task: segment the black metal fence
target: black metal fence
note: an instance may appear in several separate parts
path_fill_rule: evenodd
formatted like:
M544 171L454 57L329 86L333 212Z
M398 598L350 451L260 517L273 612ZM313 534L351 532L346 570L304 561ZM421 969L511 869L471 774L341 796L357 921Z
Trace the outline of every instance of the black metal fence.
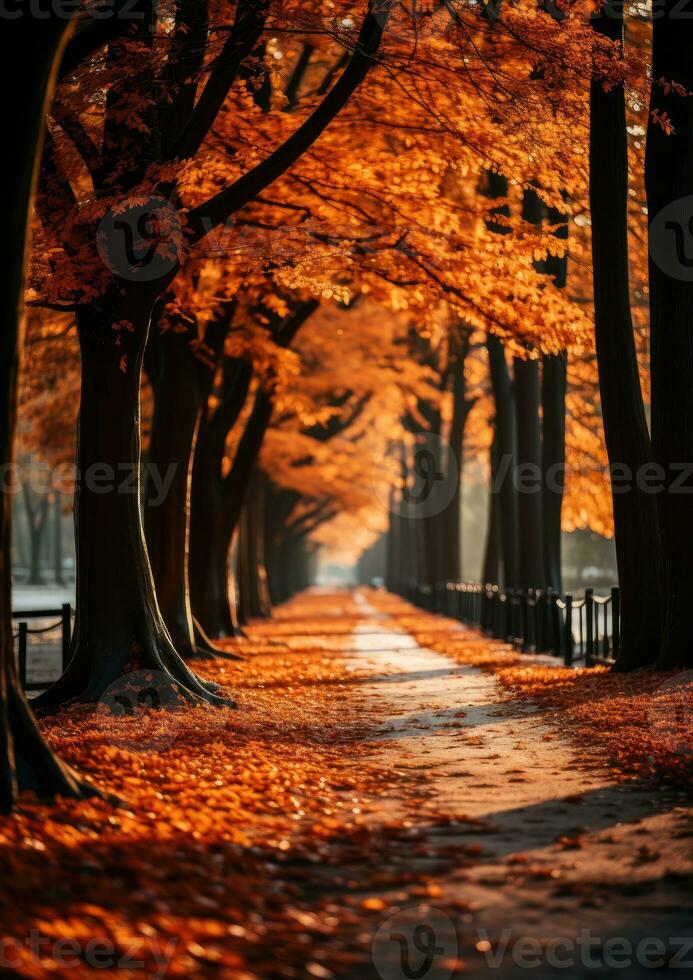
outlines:
M47 636L60 630L59 646L61 655L61 666L64 671L68 661L72 630L72 607L67 603L56 609L30 610L13 612L13 620L18 621L17 630L12 634L17 642L17 663L20 680L25 691L43 690L52 683L51 679L27 681L27 666L30 647L30 636ZM41 627L30 628L29 621L52 619L58 617L57 621Z
M512 644L520 652L548 653L560 657L567 666L579 665L613 664L618 654L620 617L619 588L613 587L608 595L599 596L589 587L579 599L571 594L562 595L552 590L501 590L496 586L447 581L434 586L411 583L399 591L402 596L427 611L448 616L480 629L488 635Z

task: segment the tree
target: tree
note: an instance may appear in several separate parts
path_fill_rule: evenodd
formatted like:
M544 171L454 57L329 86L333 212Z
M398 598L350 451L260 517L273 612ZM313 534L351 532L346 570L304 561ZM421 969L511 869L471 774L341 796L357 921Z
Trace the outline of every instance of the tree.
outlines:
M690 472L693 461L693 436L689 422L693 408L693 338L689 329L693 312L693 282L685 249L693 182L693 169L690 152L693 116L689 93L693 88L693 76L689 55L693 29L689 16L679 16L680 6L665 0L653 21L653 81L651 95L645 174L649 228L649 269L651 332L652 448L665 491L658 495L659 525L663 564L662 587L662 633L657 664L661 669L693 665L692 629L689 612L693 585L693 563L687 543L693 528L693 511L688 498L691 488Z
M24 269L28 216L35 186L36 160L42 139L45 108L53 87L59 56L71 30L69 21L51 16L38 20L24 16L7 22L0 36L0 49L5 85L18 87L5 107L4 130L13 149L9 162L8 186L11 190L13 207L5 212L0 240L0 256L4 273L1 290L0 371L0 457L3 465L13 463L19 358L22 349ZM12 631L11 579L11 496L4 492L0 496L0 587L2 591L2 634L0 638L0 810L11 809L21 791L32 790L42 797L91 795L95 790L81 779L54 754L41 735L21 689L15 666Z
M590 116L590 191L596 345L605 440L615 479L620 480L620 469L630 473L630 487L623 493L615 484L613 496L615 534L621 598L621 620L619 668L629 669L653 662L659 638L659 546L655 496L642 490L639 476L652 461L652 451L642 397L631 315L627 225L628 169L624 85L607 83L598 72L591 85ZM608 4L593 17L593 27L601 35L621 45L623 30L623 10L617 5ZM642 556L649 555L651 560L643 563Z

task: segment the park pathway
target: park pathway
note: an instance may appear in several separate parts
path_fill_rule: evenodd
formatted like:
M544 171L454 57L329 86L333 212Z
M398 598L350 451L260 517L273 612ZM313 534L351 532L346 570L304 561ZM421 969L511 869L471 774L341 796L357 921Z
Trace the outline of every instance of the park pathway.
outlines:
M547 671L450 619L429 615L380 590L346 591L309 590L277 608L272 619L248 624L246 638L228 642L243 658L203 661L198 668L234 696L236 709L183 706L164 712L144 704L137 712L76 708L42 720L45 733L67 761L124 801L116 811L107 799L63 800L47 807L29 799L0 825L0 974L36 980L91 980L102 966L90 944L101 943L115 966L107 976L241 980L448 980L452 977L631 978L684 975L693 965L693 801L683 765L658 762L645 720L658 679L572 672L555 664Z
M380 719L376 740L379 765L416 785L414 793L382 795L370 815L370 821L404 820L412 823L411 862L418 867L431 866L433 885L420 903L398 902L398 893L373 892L383 900L383 921L374 923L373 968L359 967L354 976L439 978L490 972L502 977L534 975L545 976L654 976L668 959L670 968L693 964L693 916L693 825L689 800L681 790L663 790L647 782L617 782L589 747L573 744L529 702L510 699L493 675L422 647L387 610L393 600L378 602L378 593L363 590L353 595L357 617L349 643L334 642L351 669L368 678L360 691ZM449 621L427 617L426 629L464 630Z

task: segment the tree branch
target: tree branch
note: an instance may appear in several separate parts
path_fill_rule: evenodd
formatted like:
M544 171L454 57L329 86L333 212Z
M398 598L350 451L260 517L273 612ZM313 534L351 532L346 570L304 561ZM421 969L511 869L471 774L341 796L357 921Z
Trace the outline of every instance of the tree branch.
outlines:
M381 44L384 31L394 0L369 0L369 10L364 20L355 50L346 68L337 82L320 104L298 130L265 160L207 202L190 211L188 215L189 238L194 244L250 201L290 168L314 143L343 108L363 81L374 64Z
M215 66L193 111L192 115L179 141L171 153L171 157L189 158L195 155L207 135L235 80L243 62L254 49L261 37L269 12L269 0L239 0L234 25Z

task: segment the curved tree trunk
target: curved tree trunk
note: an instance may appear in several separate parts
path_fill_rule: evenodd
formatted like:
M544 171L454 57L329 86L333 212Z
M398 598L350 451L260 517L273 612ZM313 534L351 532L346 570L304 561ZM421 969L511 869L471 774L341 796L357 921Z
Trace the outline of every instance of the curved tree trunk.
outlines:
M652 439L654 459L665 471L665 491L658 496L663 560L663 608L662 633L657 667L666 668L693 666L693 620L690 613L693 596L693 504L693 324L693 266L691 242L693 187L693 104L689 93L693 88L693 21L675 0L664 0L653 20L653 79L676 82L686 93L667 92L659 80L653 84L646 159L646 185L649 221L652 411ZM652 567L648 549L639 548L642 591L652 589L647 573ZM656 119L667 116L675 129L669 135ZM649 645L647 651L651 661L654 648Z
M622 86L612 86L607 93L598 78L591 85L590 154L590 189L595 309L595 334L603 419L607 451L612 467L627 468L631 485L626 492L613 492L615 539L621 598L620 652L617 665L620 669L631 669L654 662L659 645L660 618L658 577L659 549L655 495L641 491L636 480L653 458L642 397L631 316L628 265L627 212L628 176L625 98ZM614 5L592 19L595 30L615 40L623 38L622 8ZM670 187L672 175L662 168L657 181ZM653 322L653 342L658 329Z
M5 91L13 93L5 102L3 131L12 151L8 155L7 185L11 198L3 212L0 240L0 264L4 273L0 290L0 464L7 465L13 462L17 404L17 379L23 339L23 298L25 247L29 212L35 184L35 163L41 141L46 101L52 88L56 59L70 28L68 20L49 17L41 20L26 16L4 22L0 38L0 62ZM0 634L0 810L10 810L22 791L32 790L40 797L91 795L95 791L57 758L41 735L21 689L15 665L12 630L11 563L11 495L0 493L0 601L1 605Z
M176 699L223 704L185 665L175 649L160 613L146 548L140 510L140 377L153 300L150 290L137 286L125 289L123 299L117 307L103 312L92 307L81 308L77 319L82 359L82 385L78 431L78 483L75 498L75 522L77 561L77 594L76 621L68 667L58 682L35 700L38 706L53 707L74 699L85 702L100 701L118 679L140 670L157 672L155 680L160 695L170 689ZM130 327L119 331L113 325L127 321Z
M149 339L158 349L156 360L159 369L150 375L154 398L154 402L144 499L144 524L147 547L161 613L175 647L184 660L197 656L190 600L188 562L189 546L189 523L192 456L202 411L201 393L197 383L195 358L190 349L190 336L186 333L169 332Z

